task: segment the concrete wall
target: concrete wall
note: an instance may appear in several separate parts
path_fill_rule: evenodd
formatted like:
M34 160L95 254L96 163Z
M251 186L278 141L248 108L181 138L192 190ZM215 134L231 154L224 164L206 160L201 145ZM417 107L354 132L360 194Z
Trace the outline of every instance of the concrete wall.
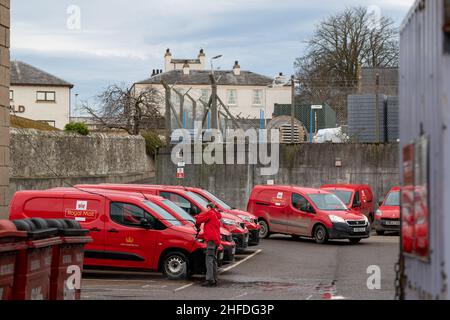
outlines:
M7 213L7 210L9 175L9 108L10 60L9 48L10 44L10 0L0 0L0 219L5 217Z
M20 86L14 85L9 89L13 91L13 98L10 102L16 115L34 120L46 121L50 124L62 130L69 121L70 102L71 100L70 95L71 89L68 87L51 87L29 86ZM55 101L41 102L37 101L37 91L48 91L55 92Z
M249 195L254 185L265 184L271 179L277 184L292 184L304 186L318 187L327 183L368 183L374 191L376 199L385 195L388 190L399 183L398 144L379 145L371 144L302 144L294 146L280 145L280 169L278 175L268 177L260 175L259 167L255 165L187 165L185 171L186 177L182 183L187 186L197 186L205 188L216 194L234 206L240 208L246 208ZM164 184L178 184L176 177L176 166L171 162L169 149L163 149L157 157L156 166L156 178L153 182ZM342 167L336 167L336 161L341 161Z
M67 186L78 183L100 183L109 182L126 183L151 178L154 173L152 161L145 153L145 141L142 137L124 136L101 134L93 134L86 137L74 134L47 132L33 130L11 129L11 145L10 196L17 190L32 189L44 189L54 187Z

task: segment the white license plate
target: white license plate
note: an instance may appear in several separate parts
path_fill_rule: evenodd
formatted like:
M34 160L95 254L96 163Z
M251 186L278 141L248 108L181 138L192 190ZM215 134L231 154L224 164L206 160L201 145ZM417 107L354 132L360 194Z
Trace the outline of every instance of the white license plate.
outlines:
M385 221L385 225L398 226L400 225L400 221Z
M352 231L357 232L366 232L366 228L354 228L354 230Z

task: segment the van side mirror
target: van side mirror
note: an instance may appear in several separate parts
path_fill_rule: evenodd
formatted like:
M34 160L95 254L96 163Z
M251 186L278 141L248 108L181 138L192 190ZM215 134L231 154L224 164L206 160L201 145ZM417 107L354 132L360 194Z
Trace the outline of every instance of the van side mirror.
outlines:
M147 219L143 218L145 219L141 219L140 223L141 227L147 230L152 229L153 227L152 223Z
M384 202L384 198L380 198L378 201L378 205L381 206L383 203Z
M315 214L316 212L314 208L309 204L307 204L300 207L301 212L302 211L308 213Z

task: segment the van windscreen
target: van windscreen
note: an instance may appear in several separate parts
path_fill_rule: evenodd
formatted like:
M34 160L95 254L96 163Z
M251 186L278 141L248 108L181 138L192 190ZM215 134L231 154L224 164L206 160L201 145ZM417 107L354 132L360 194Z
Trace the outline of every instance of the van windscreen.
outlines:
M391 192L390 192L386 199L385 203L383 204L386 206L400 206L400 192L398 191L393 191Z
M176 218L167 211L161 207L150 201L147 200L142 202L149 208L155 212L165 221L166 221L172 225L177 226L182 226L182 223Z
M326 193L322 193L320 194L309 194L308 196L317 208L324 211L343 211L347 210L346 206L344 204L335 194L330 193L324 194Z
M184 210L171 201L169 200L163 200L162 203L169 208L184 220L187 221L194 223L195 223L195 219L191 216Z
M185 194L191 198L191 199L195 201L203 208L200 209L205 210L208 204L208 202L194 193L189 191L185 192Z
M326 190L330 192L331 192L337 196L339 198L346 204L349 205L351 201L352 193L351 191L337 190Z

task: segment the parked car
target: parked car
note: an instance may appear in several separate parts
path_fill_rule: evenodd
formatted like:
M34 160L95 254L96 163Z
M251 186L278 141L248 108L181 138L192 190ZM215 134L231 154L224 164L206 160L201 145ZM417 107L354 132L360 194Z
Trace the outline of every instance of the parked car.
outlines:
M239 210L230 206L225 202L210 192L204 189L192 187L176 186L178 187L170 186L171 188L176 188L180 189L187 190L194 193L198 196L202 198L206 202L211 202L215 203L220 211L228 213L238 217L244 221L246 227L249 231L249 246L255 246L259 244L260 240L259 236L260 228L257 218L254 215L242 210ZM169 187L169 186L162 186L165 187Z
M310 237L320 244L326 243L330 239L348 239L352 243L358 243L362 239L370 237L370 224L365 215L350 211L336 195L325 190L306 188L295 186L256 186L252 191L248 204L247 210L258 217L261 228L260 236L264 238L268 237L273 233L287 234L296 237Z
M400 187L393 187L388 193L384 199L380 202L379 207L375 215L375 221L374 225L377 235L383 235L387 231L399 232L401 224L400 221Z
M341 199L347 207L349 209L364 214L369 220L372 224L374 221L375 207L374 198L372 190L370 186L365 184L329 184L321 187L323 189L333 193Z
M98 185L76 185L77 188L87 189L98 188L108 190L112 190L130 192L138 192L144 195L157 195L167 199L173 202L187 212L190 216L194 217L202 212L207 210L207 206L208 202L194 193L190 191L175 187L169 186L164 186L121 184L102 184ZM249 233L243 220L229 213L223 212L222 215L222 226L230 232L234 241L236 244L236 252L240 253L248 249Z
M183 279L194 273L203 273L205 269L205 255L206 245L201 240L196 238L196 230L190 225L185 225L160 206L142 197L105 191L86 192L71 188L61 188L52 190L40 191L21 191L14 194L10 206L10 219L14 220L37 217L46 219L65 218L79 221L82 226L90 231L93 242L86 246L84 265L98 267L109 267L137 269L160 271L170 279ZM223 259L223 248L220 247L219 261Z

